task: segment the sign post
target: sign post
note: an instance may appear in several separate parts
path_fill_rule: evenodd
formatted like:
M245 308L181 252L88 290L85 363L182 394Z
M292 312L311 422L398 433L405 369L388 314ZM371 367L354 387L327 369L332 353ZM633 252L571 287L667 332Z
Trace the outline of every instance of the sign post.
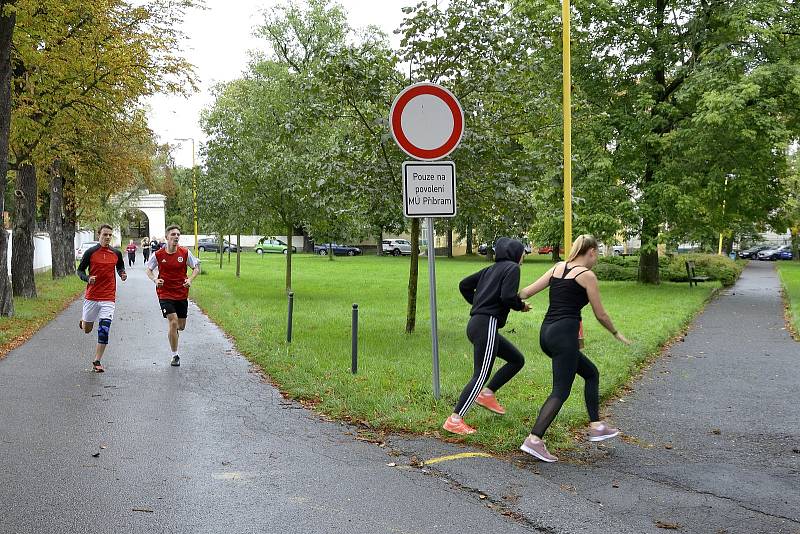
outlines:
M427 248L433 364L433 394L437 401L440 397L437 303L436 294L434 217L454 217L456 213L456 188L455 165L452 161L437 161L451 153L460 143L464 127L464 117L462 108L452 93L439 85L428 83L419 83L406 88L396 98L390 111L390 126L392 134L399 147L407 154L418 161L403 162L402 172L404 216L411 218L427 218Z

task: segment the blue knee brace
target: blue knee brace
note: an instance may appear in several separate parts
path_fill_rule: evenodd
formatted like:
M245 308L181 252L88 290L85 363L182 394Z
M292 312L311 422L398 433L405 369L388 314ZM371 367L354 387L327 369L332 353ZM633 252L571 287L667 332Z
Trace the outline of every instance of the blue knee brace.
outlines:
M108 343L110 327L112 322L111 319L100 319L98 329L98 343L100 344L107 345Z

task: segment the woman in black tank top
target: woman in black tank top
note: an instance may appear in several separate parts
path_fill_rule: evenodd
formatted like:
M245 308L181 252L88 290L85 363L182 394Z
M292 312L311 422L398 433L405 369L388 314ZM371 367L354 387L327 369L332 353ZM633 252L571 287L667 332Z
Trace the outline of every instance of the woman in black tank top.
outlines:
M554 462L558 458L549 453L542 439L546 431L569 396L575 376L580 375L585 381L584 396L590 423L587 437L591 441L600 441L617 436L620 432L599 419L599 373L596 367L579 349L579 334L582 308L591 303L596 319L620 341L626 344L630 343L615 327L602 305L596 277L590 269L596 264L598 256L598 243L591 235L581 235L573 244L567 262L559 263L548 271L534 283L520 291L520 298L526 299L549 287L549 306L540 330L540 345L544 353L552 359L553 381L552 392L542 407L531 432L520 448L543 461Z

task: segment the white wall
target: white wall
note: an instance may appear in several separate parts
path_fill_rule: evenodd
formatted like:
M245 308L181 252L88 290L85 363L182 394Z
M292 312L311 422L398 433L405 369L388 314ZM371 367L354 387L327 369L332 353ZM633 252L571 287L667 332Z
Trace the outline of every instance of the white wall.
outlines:
M51 248L50 238L48 234L44 233L42 234L35 234L33 239L34 247L34 272L41 272L50 269L52 265ZM7 271L10 276L11 273L11 260L13 252L13 246L10 230L6 230L8 238Z

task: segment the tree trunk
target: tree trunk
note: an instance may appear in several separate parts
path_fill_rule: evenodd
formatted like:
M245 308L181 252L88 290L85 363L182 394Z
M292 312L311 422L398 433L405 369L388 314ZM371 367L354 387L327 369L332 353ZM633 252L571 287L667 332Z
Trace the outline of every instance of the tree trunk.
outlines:
M453 233L452 224L451 220L448 220L447 227L447 233L446 237L447 241L447 257L452 259L453 255Z
M241 247L240 242L241 234L240 230L237 234L237 239L236 243L237 247L236 262L236 277L240 279L241 263ZM291 253L287 250L287 254Z
M556 242L550 246L552 247L551 258L554 263L561 261L560 254L560 242Z
M307 232L304 228L302 232L303 240L303 244L302 251L306 253L314 253L314 244L312 240L310 240Z
M419 246L420 218L413 218L411 226L411 256L408 288L407 319L405 332L409 334L414 332L416 320L416 309L418 278L419 254Z
M382 256L383 252L382 246L383 236L383 230L381 227L378 232L377 246L376 255L378 256Z
M12 72L11 57L12 39L15 22L15 15L12 11L6 16L0 16L0 316L11 317L14 313L14 308L12 296L12 289L7 270L8 246L7 235L3 222L4 204L7 182L10 122L11 114L11 84ZM0 15L5 12L5 8L14 2L3 0L0 3Z
M75 236L77 228L77 208L74 190L74 172L69 170L63 173L63 203L64 221L62 230L63 234L63 238L61 244L63 251L63 268L66 273L70 274L74 274L76 270L75 257Z
M33 298L37 297L34 275L34 250L33 235L35 224L37 193L36 171L34 166L28 162L20 166L16 174L15 207L13 237L12 272L12 286L14 296Z
M228 252L228 264L230 264L231 260L231 248L229 245ZM231 234L229 234L228 237L228 242L231 243Z
M329 241L328 246L328 259L329 261L333 261L334 259L334 253L332 247L332 245Z
M64 224L63 213L63 178L60 172L60 165L57 160L51 167L50 171L51 175L49 196L50 200L48 222L48 229L50 236L52 264L51 274L53 279L57 279L62 278L72 273L65 271L64 250L63 242L64 238L63 231Z
M294 229L292 224L287 224L287 242L286 265L286 289L287 293L292 291L292 243L293 239Z
M798 231L800 227L796 226L790 227L791 235L792 257L794 261L800 261L800 256L798 248L799 242L798 235Z
M466 255L473 255L473 237L472 224L469 220L466 227Z
M221 269L223 268L224 250L224 238L222 232L220 232L219 235L219 243L218 247L219 257L219 268Z
M638 278L639 282L650 284L659 284L660 280L658 254L657 248L658 232L658 224L653 221L652 216L645 216L643 220L641 235L642 246L641 246Z

